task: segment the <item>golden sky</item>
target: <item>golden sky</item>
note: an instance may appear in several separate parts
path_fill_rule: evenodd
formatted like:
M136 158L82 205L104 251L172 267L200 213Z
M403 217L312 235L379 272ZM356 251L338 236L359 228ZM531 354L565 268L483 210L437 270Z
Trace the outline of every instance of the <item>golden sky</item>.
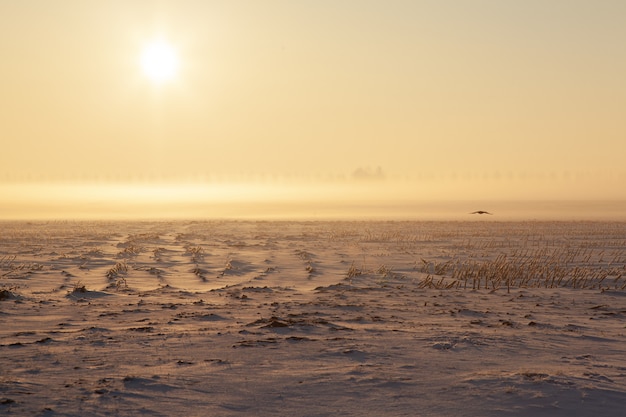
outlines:
M455 200L626 200L626 24L626 2L619 0L436 0L168 1L0 0L0 189L0 217L12 217L22 202L38 213L69 199L91 204L123 194L125 201L233 201L257 196L268 201L307 200L393 202ZM169 47L177 62L170 79L154 80L142 65L142 55L156 40Z

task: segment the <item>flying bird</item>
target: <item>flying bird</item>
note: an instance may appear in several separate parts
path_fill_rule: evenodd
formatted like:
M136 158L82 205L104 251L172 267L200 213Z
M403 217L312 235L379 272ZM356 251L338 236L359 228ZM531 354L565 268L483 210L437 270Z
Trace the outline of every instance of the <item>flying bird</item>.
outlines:
M485 211L481 210L477 210L479 211L475 211L468 214L481 214L479 215L485 214L492 215L492 213Z

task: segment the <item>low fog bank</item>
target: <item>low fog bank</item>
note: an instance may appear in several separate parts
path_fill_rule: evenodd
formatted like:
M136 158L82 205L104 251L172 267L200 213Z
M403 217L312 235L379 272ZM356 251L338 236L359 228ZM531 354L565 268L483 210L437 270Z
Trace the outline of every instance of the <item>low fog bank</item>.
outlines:
M495 198L491 195L473 198L461 193L444 196L421 191L418 187L392 187L387 183L362 182L353 184L329 185L275 184L271 185L247 184L87 184L22 184L0 185L1 193L4 197L0 205L0 220L70 219L266 219L270 220L289 219L326 220L339 219L440 220L603 220L626 221L626 200L580 200L571 199ZM483 214L471 214L476 211L487 211Z

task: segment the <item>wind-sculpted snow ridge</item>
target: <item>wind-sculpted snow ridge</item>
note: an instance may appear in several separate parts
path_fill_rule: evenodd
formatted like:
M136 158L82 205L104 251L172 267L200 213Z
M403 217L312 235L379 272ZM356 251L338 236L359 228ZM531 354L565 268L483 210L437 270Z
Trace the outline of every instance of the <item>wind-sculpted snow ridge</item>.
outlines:
M626 398L626 223L576 222L303 222L209 221L205 222L68 222L2 223L0 249L0 413L10 415L120 415L319 416L323 415L396 416L621 416Z

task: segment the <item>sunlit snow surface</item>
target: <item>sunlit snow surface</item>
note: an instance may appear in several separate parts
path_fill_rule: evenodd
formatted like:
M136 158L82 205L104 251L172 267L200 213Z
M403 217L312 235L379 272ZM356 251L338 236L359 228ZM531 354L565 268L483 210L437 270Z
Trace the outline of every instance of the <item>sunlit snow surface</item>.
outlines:
M271 221L145 222L1 222L0 228L0 413L11 415L113 415L398 416L529 416L622 415L626 396L626 223L590 222L501 222L491 220L466 222L277 222Z

